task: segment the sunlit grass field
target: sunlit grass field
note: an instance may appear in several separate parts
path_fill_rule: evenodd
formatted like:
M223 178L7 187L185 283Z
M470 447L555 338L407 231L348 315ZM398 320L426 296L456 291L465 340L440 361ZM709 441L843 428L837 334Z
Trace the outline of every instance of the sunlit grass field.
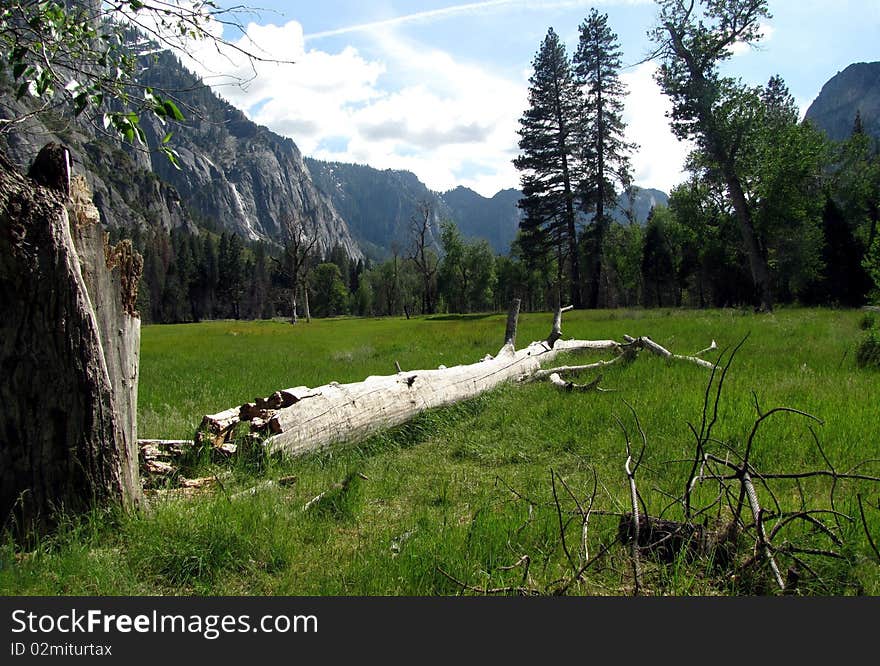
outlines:
M710 372L693 364L668 361L642 352L636 360L603 369L602 392L564 393L545 383L508 385L474 400L423 415L404 427L292 461L249 455L225 464L202 456L187 476L226 473L220 489L194 499L163 499L135 517L100 512L71 522L29 551L3 546L0 590L4 594L57 594L434 595L557 591L576 563L596 557L586 573L563 590L570 594L630 595L634 589L628 548L615 542L620 514L629 510L625 434L640 447L639 424L648 442L637 478L646 510L675 519L695 449L690 424L699 429ZM744 340L725 378L713 437L734 452L743 445L760 410L783 406L809 413L822 422L785 412L764 421L755 439L752 463L765 474L830 468L880 477L880 388L880 372L855 368L861 311L782 308L770 316L734 311L579 311L565 314L563 337L600 339L647 335L677 354L691 354L716 341L719 349L704 356L712 361ZM405 370L475 362L502 346L504 314L386 319L331 319L305 323L225 321L143 328L139 393L139 437L191 439L202 417L290 386L359 381L372 374L394 374L396 361ZM800 570L799 594L880 594L880 564L867 538L857 499L860 495L869 533L880 542L880 483L838 480L831 506L829 477L812 478L758 488L767 507L822 509L839 544L805 528L798 535L829 555L810 559L810 570ZM771 585L718 574L708 562L646 563L642 593L683 595L774 593ZM547 336L553 316L541 313L520 315L518 347ZM294 476L297 481L231 500L232 496L265 480ZM583 554L581 520L572 494L594 511ZM696 490L698 500L709 504L715 489L708 483ZM560 364L610 358L597 353L558 360ZM595 371L575 380L589 382Z

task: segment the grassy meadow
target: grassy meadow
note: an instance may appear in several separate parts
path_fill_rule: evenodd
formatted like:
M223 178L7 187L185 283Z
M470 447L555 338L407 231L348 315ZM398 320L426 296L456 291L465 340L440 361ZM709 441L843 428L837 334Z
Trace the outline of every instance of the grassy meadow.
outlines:
M640 425L648 442L636 477L645 510L675 520L696 447L689 423L699 430L711 372L694 364L670 361L643 352L634 361L605 368L601 384L608 392L566 393L543 382L505 386L469 402L424 414L409 424L358 443L341 445L295 460L269 459L257 453L222 462L201 454L183 471L188 477L223 473L221 488L194 498L163 497L137 516L106 511L71 520L26 552L6 542L0 549L0 593L62 595L420 595L549 593L623 595L634 593L630 549L616 540L620 514L631 509L626 471L626 432L638 450ZM577 311L564 315L563 337L598 339L647 335L677 354L691 354L716 340L719 349L704 356L712 361L747 337L726 375L710 446L721 455L735 456L744 446L758 413L782 406L808 412L823 423L795 413L777 413L763 421L753 444L752 464L764 474L826 469L880 477L880 371L857 369L854 360L863 314L857 310L783 309L766 316L732 310ZM504 314L413 318L314 320L310 323L224 321L143 328L139 393L139 437L191 439L201 417L290 386L359 381L371 374L393 374L396 360L404 370L474 362L502 346ZM798 575L796 592L803 595L880 594L880 564L860 519L859 496L870 535L880 542L880 483L824 477L758 482L761 505L780 514L809 510L812 521L795 520L773 537L775 546L788 548L783 575ZM714 562L681 558L662 564L643 557L641 593L671 595L773 594L772 580L763 561L733 572ZM547 336L551 314L521 314L518 345ZM266 480L294 476L297 481L233 499L233 495ZM695 505L711 506L719 485L708 481L695 488ZM610 358L607 352L558 359L558 365ZM591 507L584 553L582 508ZM720 511L715 507L700 517L710 527ZM574 380L587 383L595 371Z

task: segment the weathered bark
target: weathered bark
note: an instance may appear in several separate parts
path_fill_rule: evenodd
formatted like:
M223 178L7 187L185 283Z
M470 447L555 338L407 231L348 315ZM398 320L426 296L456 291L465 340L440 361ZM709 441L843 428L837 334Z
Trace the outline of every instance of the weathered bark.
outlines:
M646 349L659 356L669 359L682 360L697 364L708 369L714 368L714 364L708 361L692 356L678 355L671 352L649 338L644 336L637 339L631 338L625 335L625 339L638 347ZM715 347L710 347L697 353L702 353L710 350Z
M564 391L573 392L604 391L599 386L602 379L602 375L600 375L587 384L577 384L573 382L564 380L558 372L553 372L547 377L551 384Z
M133 310L141 259L129 247L108 248L97 224L97 212L84 197L72 203L65 193L40 186L20 174L0 154L0 302L4 308L0 323L0 470L0 523L23 537L32 529L45 530L59 511L78 512L100 503L114 502L128 508L138 505L142 498L137 467L136 412L140 320Z
M169 477L178 471L177 463L193 450L194 444L192 440L138 440L139 458L140 471L145 484L149 485L151 479Z
M517 331L519 313L521 304L521 300L516 297L511 303L506 324L504 347L509 347L514 350Z
M558 308L554 317L554 320L551 332L546 341L547 346L552 350L557 340L562 337L561 324L562 313L571 309L574 306L567 306L563 308Z
M265 444L268 451L294 456L323 448L337 442L359 440L379 430L402 424L425 410L445 406L474 397L507 381L528 377L540 369L540 365L565 351L617 349L621 344L612 340L560 340L551 334L552 345L546 341L537 341L518 351L506 342L496 357L489 356L474 364L428 370L408 371L386 376L372 376L361 382L346 384L333 383L312 389L301 387L278 392L269 398L204 417L200 436L217 444L227 441L239 422L250 421L251 432L268 435ZM553 333L560 334L561 311L556 314Z

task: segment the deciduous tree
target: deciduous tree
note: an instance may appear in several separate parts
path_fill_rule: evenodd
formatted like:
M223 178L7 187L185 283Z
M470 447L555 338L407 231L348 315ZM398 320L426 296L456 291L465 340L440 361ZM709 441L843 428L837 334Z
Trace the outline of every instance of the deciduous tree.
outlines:
M721 75L719 65L732 56L732 48L739 43L753 43L761 37L761 21L770 15L766 0L659 0L659 24L649 33L657 45L657 53L662 60L656 80L672 102L671 124L676 137L695 141L700 151L709 159L723 181L735 212L755 289L758 309L772 310L773 300L770 273L766 258L761 250L740 170L740 140L751 119L728 110L741 108L739 98L748 92L739 80Z

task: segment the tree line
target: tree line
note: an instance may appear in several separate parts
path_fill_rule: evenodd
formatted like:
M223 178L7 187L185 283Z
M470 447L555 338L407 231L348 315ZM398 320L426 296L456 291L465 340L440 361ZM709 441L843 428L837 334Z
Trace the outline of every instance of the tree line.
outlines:
M321 254L307 236L290 240L282 246L264 241L246 241L233 232L218 233L204 229L195 235L182 228L169 231L158 228L112 228L111 243L127 236L145 260L136 306L144 323L182 323L213 319L263 319L283 317L295 320L346 315L367 316L413 315L441 312L479 312L505 307L503 291L499 291L497 271L507 276L504 267L514 262L506 257L495 257L487 241L463 238L454 222L444 222L441 226L442 253L428 245L430 236L422 232L422 246L415 241L405 252L394 246L388 259L379 263L351 259L340 245Z
M760 40L760 22L770 16L766 1L690 2L658 0L658 22L650 34L659 64L655 78L672 105L670 120L674 135L695 145L687 161L688 180L672 191L668 207L655 209L645 227L614 223L607 215L619 192L633 187L629 157L638 147L626 142L622 113L625 90L620 78L620 47L605 15L593 10L580 26L578 47L571 59L555 31L550 28L533 62L528 107L520 120L520 154L513 163L521 171L523 220L518 241L520 255L528 267L555 277L556 300L590 307L690 305L752 305L765 312L778 302L862 304L877 286L877 227L880 179L877 141L866 135L856 114L851 139L835 145L809 123L799 122L796 103L780 76L773 76L765 86L751 86L721 72L720 66L733 55L733 46Z
M495 255L486 240L465 238L452 220L441 223L439 245L432 243L430 203L422 203L422 214L412 218L409 247L392 246L389 259L379 262L350 259L340 246L322 254L291 241L284 245L247 241L230 232L147 229L113 229L111 237L129 236L145 259L137 306L145 323L189 322L217 318L325 317L342 315L385 316L504 310L513 298L520 298L526 311L554 308L572 284L566 254L549 244L550 251L536 251L526 221L508 255ZM810 126L787 122L792 137L784 147L800 156L799 160L772 159L768 144L755 168L765 172L750 185L766 191L754 210L758 237L769 263L770 287L777 303L859 306L880 295L880 240L876 231L880 201L880 154L876 140L866 134L857 115L850 138L832 145ZM575 249L583 266L590 266L581 284L588 293L587 304L607 307L738 307L756 304L754 286L736 215L723 187L698 171L672 191L667 205L653 208L645 224L607 220L600 232L585 223ZM797 117L792 100L787 96L786 115Z

